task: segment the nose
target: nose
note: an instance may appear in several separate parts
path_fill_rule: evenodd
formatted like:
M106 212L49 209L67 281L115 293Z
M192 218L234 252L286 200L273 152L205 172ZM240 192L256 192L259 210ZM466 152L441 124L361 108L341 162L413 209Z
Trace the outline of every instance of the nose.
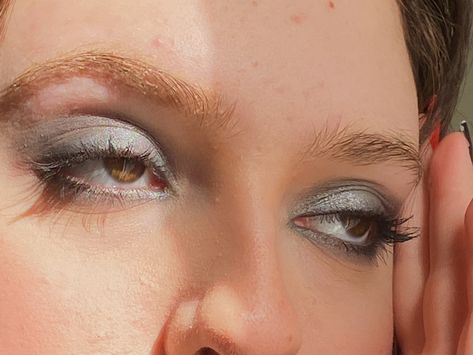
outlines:
M208 291L201 297L179 303L169 320L165 330L162 353L169 355L244 355L288 355L297 354L300 344L300 334L296 326L294 313L287 302L268 292L254 300L254 289L249 288L244 295L234 288L226 286L216 286Z
M301 348L302 334L300 323L304 315L296 312L297 299L288 285L292 283L288 275L286 263L289 253L283 248L284 242L279 216L275 214L273 205L278 203L267 190L257 191L241 187L240 179L235 179L237 186L221 194L217 208L212 204L209 209L200 211L205 218L194 218L199 224L194 228L200 232L191 240L200 240L199 262L197 267L191 271L189 278L181 287L161 334L155 354L164 355L296 355ZM265 184L252 184L265 190ZM255 196L270 196L264 199ZM204 254L203 249L211 254Z
M162 354L171 355L280 355L290 355L297 354L301 345L301 335L296 314L288 297L275 255L267 245L266 247L262 246L254 257L247 257L234 269L238 271L220 282L216 281L200 294L186 295L176 305L163 331Z

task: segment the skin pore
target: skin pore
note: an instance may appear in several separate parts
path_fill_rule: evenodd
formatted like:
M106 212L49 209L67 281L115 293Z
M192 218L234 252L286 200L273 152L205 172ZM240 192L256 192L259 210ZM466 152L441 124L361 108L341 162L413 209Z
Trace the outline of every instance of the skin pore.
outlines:
M206 347L223 354L390 354L393 339L392 254L381 249L353 248L331 236L316 236L307 229L336 224L334 220L304 219L307 215L345 213L386 215L378 231L392 218L407 218L416 213L409 202L422 170L417 151L419 128L416 94L396 1L215 1L88 0L79 2L15 0L0 48L0 261L0 353L41 354L148 354L196 354ZM150 182L153 176L103 192L110 179L96 173L105 155L114 151L149 159L147 170L158 170L162 185ZM96 189L59 189L65 176L95 182ZM85 147L95 159L83 159ZM59 161L70 165L58 169Z

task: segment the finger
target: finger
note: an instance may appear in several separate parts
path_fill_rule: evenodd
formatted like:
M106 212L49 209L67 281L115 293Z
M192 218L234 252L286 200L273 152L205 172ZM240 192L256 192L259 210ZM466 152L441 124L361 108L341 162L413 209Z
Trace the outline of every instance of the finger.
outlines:
M396 245L394 253L394 280L393 284L394 288L393 298L394 302L394 315L396 335L396 339L401 349L403 354L420 354L424 346L423 311L422 307L423 301L423 293L424 287L427 277L429 265L428 252L428 213L423 214L422 212L427 210L428 204L425 197L429 195L424 190L424 184L419 184L416 190L413 192L412 199L406 208L406 215L414 215L408 227L421 227L422 233L419 237L408 242Z
M459 344L459 349L458 354L473 354L473 315L472 311L473 307L473 200L471 200L466 213L464 222L465 226L465 252L467 276L467 290L469 310L468 311L468 318L462 332Z
M430 265L429 275L424 294L424 325L426 340L425 352L429 354L452 354L456 352L467 306L464 260L464 218L466 209L473 195L473 169L469 155L467 142L461 133L456 133L448 136L441 142L433 156L430 169L429 245Z

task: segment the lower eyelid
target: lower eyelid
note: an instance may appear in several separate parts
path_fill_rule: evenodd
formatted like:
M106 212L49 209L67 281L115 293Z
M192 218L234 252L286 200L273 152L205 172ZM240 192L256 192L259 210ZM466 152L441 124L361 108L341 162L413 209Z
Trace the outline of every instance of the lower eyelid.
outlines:
M299 229L295 228L295 233L303 236L307 240L312 244L314 248L317 248L323 252L328 254L338 260L343 260L350 263L350 264L376 266L379 259L380 260L384 260L386 254L389 250L389 246L386 246L380 243L373 244L367 247L358 247L329 236L317 235L306 230Z

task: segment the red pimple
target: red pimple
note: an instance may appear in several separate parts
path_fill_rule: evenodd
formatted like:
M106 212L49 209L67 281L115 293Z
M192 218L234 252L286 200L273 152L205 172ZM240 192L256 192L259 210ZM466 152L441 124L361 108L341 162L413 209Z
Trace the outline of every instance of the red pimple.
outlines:
M157 37L152 40L152 46L155 48L160 48L163 44L162 40L158 37Z
M335 3L333 1L329 1L328 4L328 5L330 9L334 9L335 7Z
M290 16L290 20L295 24L301 24L306 20L306 16L302 15L295 14L295 15Z
M150 43L153 48L158 49L173 50L175 43L174 39L171 37L161 36L157 36L152 39Z

